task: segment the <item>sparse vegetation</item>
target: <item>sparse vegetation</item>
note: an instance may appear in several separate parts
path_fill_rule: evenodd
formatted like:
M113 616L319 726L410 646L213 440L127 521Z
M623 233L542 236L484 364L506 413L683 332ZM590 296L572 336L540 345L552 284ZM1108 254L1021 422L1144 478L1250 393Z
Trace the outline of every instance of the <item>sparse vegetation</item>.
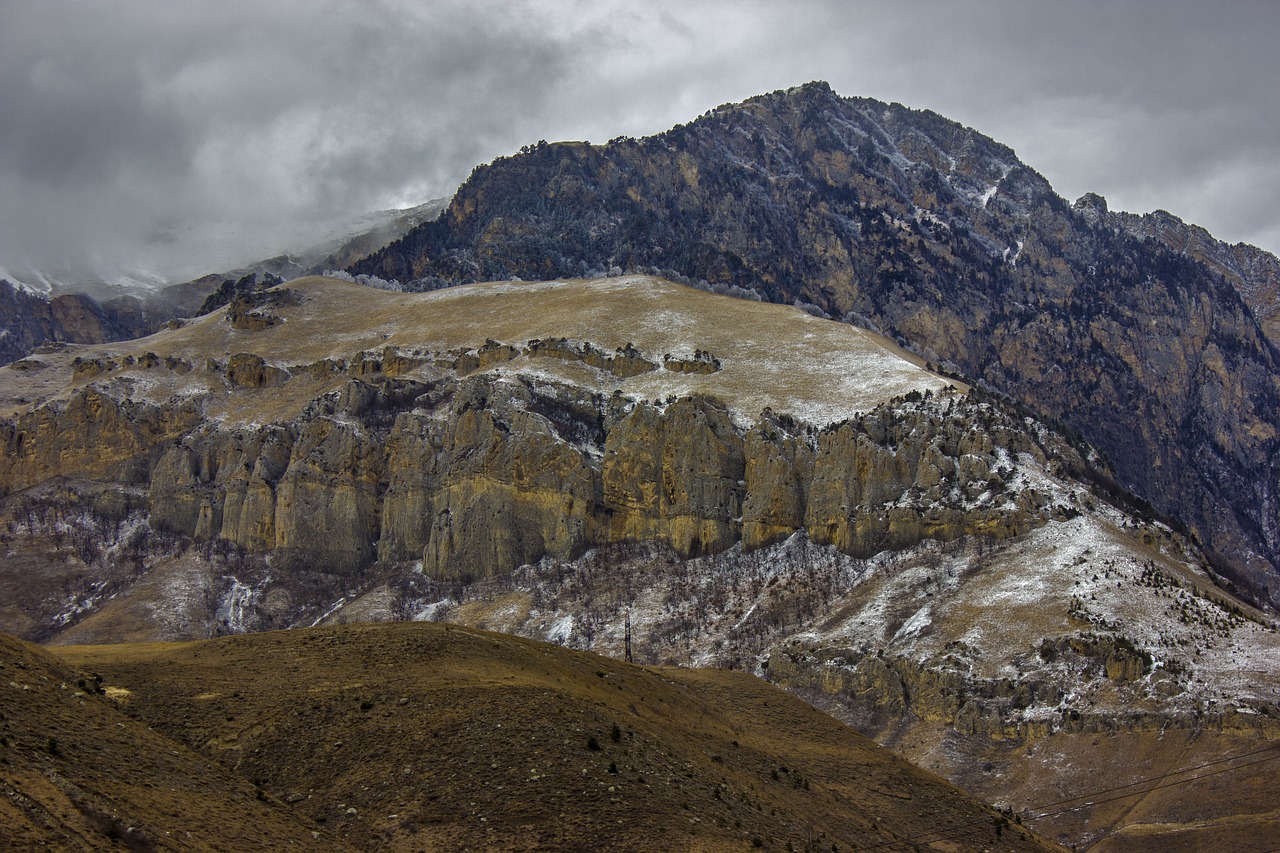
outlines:
M132 759L165 792L179 762L198 760L206 784L231 784L237 798L166 793L163 809L133 807L133 836L157 838L183 819L194 849L233 826L198 809L253 808L259 816L245 825L272 850L284 846L285 821L312 846L363 849L391 846L465 846L478 837L495 850L527 844L530 818L546 827L540 843L560 849L651 849L654 838L672 838L694 829L705 844L740 845L758 837L766 849L815 850L816 839L846 838L869 847L896 836L866 827L868 809L898 833L919 834L938 827L981 819L986 809L759 680L728 672L642 668L447 625L386 625L261 634L194 645L83 647L64 654L130 690L129 719L105 704L130 737L181 742L187 749L152 747ZM574 744L630 744L629 757L573 758ZM364 712L347 686L359 679L361 694L408 697L410 710L396 702ZM760 787L754 780L784 765L800 783ZM845 795L835 798L802 784L834 773ZM917 796L910 804L875 791L909 786ZM209 744L224 743L234 732L241 748L235 757ZM223 722L223 711L235 705L236 722ZM616 716L629 720L613 740ZM130 788L143 803L149 785ZM586 726L580 741L566 730ZM76 777L83 790L93 790L88 778ZM1006 849L1044 849L1032 842Z

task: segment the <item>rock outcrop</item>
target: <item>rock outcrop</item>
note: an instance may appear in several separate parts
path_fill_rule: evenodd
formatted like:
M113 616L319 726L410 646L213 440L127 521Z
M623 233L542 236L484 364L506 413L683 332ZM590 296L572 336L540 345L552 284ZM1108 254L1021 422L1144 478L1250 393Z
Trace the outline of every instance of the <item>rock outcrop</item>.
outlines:
M0 365L11 363L43 348L56 348L66 344L92 344L123 341L155 332L176 318L191 315L191 307L169 300L163 292L143 298L127 294L98 298L85 292L42 293L0 278L0 341Z
M1229 707L1202 712L1136 702L1125 714L1109 708L1082 712L1074 708L1055 709L1053 713L1022 714L1027 708L1059 706L1066 695L1062 678L1031 672L1015 678L973 678L954 658L921 662L904 657L869 654L859 650L824 647L811 648L795 640L771 653L766 669L769 680L821 706L834 702L860 731L884 739L896 731L917 723L941 723L963 736L979 735L996 740L1011 739L1033 740L1060 733L1158 732L1169 728L1248 732L1274 739L1280 728L1274 718ZM1071 657L1081 680L1135 681L1150 671L1150 656L1108 638L1069 638L1057 639L1046 652Z
M578 387L484 373L430 383L379 374L354 378L314 403L300 419L263 426L226 427L202 419L198 404L157 406L116 398L91 385L61 405L40 407L5 426L0 475L9 493L58 477L143 483L147 486L153 527L199 540L223 539L252 551L272 553L277 564L351 573L375 564L421 560L426 574L440 578L469 579L502 574L546 556L568 560L593 547L615 542L660 542L686 558L721 552L740 541L750 550L805 529L811 539L859 556L933 539L1016 535L1068 510L1018 483L1020 467L1044 468L1047 458L1035 437L991 403L947 395L882 407L862 417L820 429L768 412L746 429L714 398L693 395L662 404L605 397ZM259 356L233 355L225 379L243 393L271 394L275 375ZM1053 457L1086 467L1078 452L1054 438Z
M57 477L81 478L134 484L148 481L166 446L200 424L203 415L199 404L191 401L159 405L120 399L93 387L77 392L64 402L37 408L11 421L0 422L0 437L4 450L0 457L0 483L5 494L17 492Z
M138 299L127 296L101 302L85 294L60 294L50 298L0 278L0 342L0 364L8 363L27 355L40 346L64 343L97 343L122 340L140 335L159 327L163 320L146 311Z

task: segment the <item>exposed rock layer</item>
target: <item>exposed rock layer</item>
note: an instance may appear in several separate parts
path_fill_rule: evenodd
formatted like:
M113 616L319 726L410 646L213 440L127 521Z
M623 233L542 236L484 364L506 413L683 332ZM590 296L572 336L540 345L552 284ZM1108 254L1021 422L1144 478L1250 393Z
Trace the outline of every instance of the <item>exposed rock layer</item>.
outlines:
M152 526L198 539L224 539L258 552L273 552L281 566L319 565L346 573L382 562L421 561L431 576L471 578L503 573L546 556L569 559L598 544L658 540L685 557L723 551L741 540L749 550L804 529L812 539L860 556L929 539L1016 535L1066 511L1033 490L1012 488L1019 466L1044 467L1049 457L1085 471L1080 454L1058 438L1037 438L988 404L953 395L888 406L821 430L769 412L746 430L712 397L684 397L662 406L600 396L576 387L480 374L428 382L392 377L350 378L344 387L317 400L302 419L267 426L225 427L202 420L198 404L159 406L117 399L90 385L64 403L40 407L4 425L0 478L9 493L58 477L147 483ZM272 394L257 356L235 356L226 374L247 393Z

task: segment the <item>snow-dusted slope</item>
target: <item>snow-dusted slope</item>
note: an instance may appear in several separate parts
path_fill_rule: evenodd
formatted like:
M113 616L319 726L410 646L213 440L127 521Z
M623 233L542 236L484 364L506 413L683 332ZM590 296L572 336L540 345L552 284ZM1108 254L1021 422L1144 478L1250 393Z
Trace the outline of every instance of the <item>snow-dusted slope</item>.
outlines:
M837 421L912 391L940 391L950 384L887 339L854 327L817 318L795 308L734 300L648 276L530 283L487 283L418 294L387 292L330 279L309 278L285 285L298 302L271 309L283 322L256 330L233 328L220 311L138 341L79 348L29 358L23 369L0 371L0 394L12 412L67 394L85 383L73 379L73 360L113 359L121 368L89 379L128 382L131 396L162 402L175 395L208 395L211 415L262 420L261 408L238 406L245 392L226 389L220 378L201 370L179 373L131 368L123 363L152 353L198 364L244 352L257 354L292 377L272 395L274 410L303 406L324 389L305 377L299 368L326 359L345 361L392 352L428 359L479 349L490 341L524 350L533 339L562 339L580 350L585 343L609 356L630 344L657 368L625 378L575 360L527 354L480 368L500 376L542 377L604 393L656 400L702 392L725 401L744 425L769 407L820 426ZM699 349L720 362L711 373L679 372L663 365L694 360Z

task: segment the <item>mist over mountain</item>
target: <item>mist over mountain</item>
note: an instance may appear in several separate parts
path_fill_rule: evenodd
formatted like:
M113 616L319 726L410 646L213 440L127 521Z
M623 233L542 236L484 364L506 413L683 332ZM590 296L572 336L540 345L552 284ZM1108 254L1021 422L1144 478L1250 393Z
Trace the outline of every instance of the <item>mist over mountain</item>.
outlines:
M719 108L684 126L644 139L617 138L606 145L540 143L474 171L445 214L350 268L354 272L427 283L590 275L619 267L754 291L773 302L808 302L837 317L881 330L938 364L961 372L1079 431L1111 460L1123 483L1189 528L1218 555L1220 569L1251 596L1275 606L1280 585L1280 498L1277 494L1280 411L1276 347L1258 321L1275 314L1275 259L1251 247L1228 247L1164 214L1141 217L1112 213L1097 195L1069 204L1006 146L935 114L861 98L841 98L825 84L815 83Z
M21 281L0 269L0 364L12 362L47 344L119 342L153 333L172 320L197 315L211 293L240 281L247 285L259 281L290 279L331 269L340 269L440 213L447 199L436 199L410 209L375 212L358 217L301 250L286 252L232 269L211 272L189 281L170 281L158 276L117 279L109 282L98 279L63 279L37 272Z

